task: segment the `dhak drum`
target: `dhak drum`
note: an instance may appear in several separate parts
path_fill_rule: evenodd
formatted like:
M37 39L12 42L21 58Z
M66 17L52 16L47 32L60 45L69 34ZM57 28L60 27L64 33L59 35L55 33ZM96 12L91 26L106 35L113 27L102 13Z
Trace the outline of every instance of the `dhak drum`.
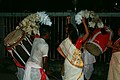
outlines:
M94 30L92 35L89 40L86 44L86 48L88 51L89 52L93 55L95 56L99 56L101 54L106 51L107 47L105 45L109 42L107 41L111 40L112 34L111 30L110 30L106 28L104 28L107 33L106 34L102 34L101 32L101 28L98 28Z
M4 40L4 44L7 48L8 51L11 55L12 56L15 63L18 67L24 67L27 60L29 58L32 45L32 41L30 41L30 39L25 32L20 29L17 29L13 31L6 36Z

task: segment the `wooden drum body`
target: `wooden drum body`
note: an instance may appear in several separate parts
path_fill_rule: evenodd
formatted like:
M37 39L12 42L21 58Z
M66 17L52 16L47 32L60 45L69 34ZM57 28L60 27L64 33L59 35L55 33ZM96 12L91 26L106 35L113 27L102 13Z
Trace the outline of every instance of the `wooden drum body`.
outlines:
M7 46L7 49L9 53L10 53L13 58L14 61L18 67L24 67L26 62L30 55L30 52L32 47L32 43L28 37L27 36L25 32L19 29L17 29L15 30L10 33L5 37L4 42L5 46Z

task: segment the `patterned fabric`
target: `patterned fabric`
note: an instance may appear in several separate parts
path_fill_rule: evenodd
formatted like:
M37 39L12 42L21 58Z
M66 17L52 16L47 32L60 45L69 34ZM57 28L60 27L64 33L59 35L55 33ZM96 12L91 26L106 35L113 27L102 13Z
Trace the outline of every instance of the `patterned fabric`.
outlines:
M73 65L68 61L68 59L70 60L72 60L72 56L74 53L76 49L76 47L72 43L69 38L66 38L64 41L62 41L62 43L59 45L61 47L62 50L67 57L65 60L65 62L64 62L64 76L63 76L63 80L84 80L83 73L82 73L82 68L79 68ZM68 59L67 59L68 58Z

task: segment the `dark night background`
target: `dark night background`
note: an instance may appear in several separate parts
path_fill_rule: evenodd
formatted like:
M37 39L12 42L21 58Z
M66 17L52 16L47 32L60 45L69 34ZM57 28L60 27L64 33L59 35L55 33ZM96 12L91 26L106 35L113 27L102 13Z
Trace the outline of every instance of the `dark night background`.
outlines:
M77 10L81 11L79 10L83 9L92 10L98 12L111 12L115 11L113 12L119 11L119 9L120 5L119 7L120 1L118 0L0 0L0 12L24 12L26 11L31 12L31 11L33 12L40 11L44 10L50 12L54 12L58 11L60 12L64 12L68 10L70 10L74 11L74 2L77 1L76 4ZM114 4L117 2L117 5Z
M75 1L77 1L76 4L77 11L80 11L85 9L90 10L97 12L103 13L101 12L112 13L112 12L119 13L120 11L120 0L0 0L0 13L4 12L7 13L7 12L14 13L18 12L25 13L40 11L55 12L65 12L70 10L74 11L75 5ZM111 57L111 54L109 54L110 52L107 52L108 54L106 54L99 57L97 57L97 62L98 63L94 64L95 71L94 71L91 79L89 80L107 80L107 76L109 65L109 61ZM1 57L0 60L0 80L18 80L15 74L17 70L17 69L15 65L11 59L7 58L1 60ZM120 27L119 24L120 26L119 20L120 22L120 17L112 17L110 16L106 18L103 18L103 20L106 20L106 24L112 28L116 35L117 29L116 27ZM59 78L60 72L58 72L61 67L61 62L56 60L55 62L51 60L51 70L52 68L55 73L54 72L55 77L57 74L57 78ZM6 25L8 28L9 29L14 22L12 22L6 21ZM4 28L3 24L1 21L0 26L2 25L2 27L0 27L1 31L5 31L3 30ZM55 38L55 39L57 43L57 38ZM53 45L56 45L57 44L54 42L52 42L56 44ZM53 48L56 50L56 49L54 46ZM11 24L8 27L7 25ZM1 33L1 34L3 37L2 32ZM55 56L58 55L57 53ZM0 38L1 40L3 39L1 38ZM54 35L55 36L58 34ZM57 80L59 79L54 79ZM57 37L59 37L58 35ZM53 55L52 57L54 57ZM61 80L60 78L59 80ZM9 62L10 61L12 62Z

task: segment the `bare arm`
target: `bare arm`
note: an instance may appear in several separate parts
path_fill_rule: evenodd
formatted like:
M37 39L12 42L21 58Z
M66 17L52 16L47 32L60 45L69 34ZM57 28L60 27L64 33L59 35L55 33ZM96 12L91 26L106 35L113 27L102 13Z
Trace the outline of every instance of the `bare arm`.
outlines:
M89 35L89 31L87 26L86 23L85 19L86 18L82 17L82 21L85 29L85 35L83 37L83 42L87 39Z
M45 69L45 72L47 76L51 76L52 75L52 71L50 69L49 71L48 62L48 57L46 56L47 57L43 57L43 69Z
M63 52L59 46L57 49L57 50L62 56L62 57L66 58L65 54Z
M120 44L119 43L116 45L111 45L114 43L112 41L108 41L108 42L105 46L109 48L112 48L112 52L120 51Z
M43 69L48 70L48 57L46 56L47 57L43 57Z
M107 44L105 44L106 47L113 48L113 44L112 46L113 43L110 39Z

